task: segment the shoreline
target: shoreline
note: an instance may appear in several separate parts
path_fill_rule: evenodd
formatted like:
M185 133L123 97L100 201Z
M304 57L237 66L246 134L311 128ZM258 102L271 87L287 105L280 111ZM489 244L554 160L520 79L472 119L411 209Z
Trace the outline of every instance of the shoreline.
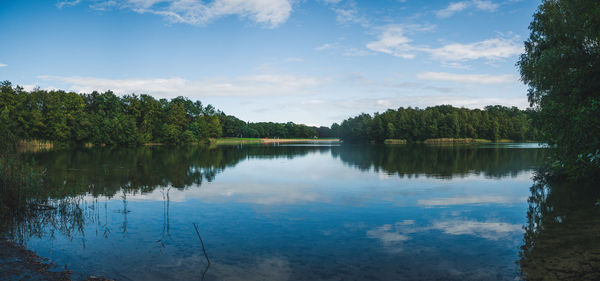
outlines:
M336 138L328 139L305 139L299 138L285 139L263 138L222 138L218 139L210 139L210 143L218 145L223 144L248 144L252 143L257 144L282 143L317 143L315 142L322 143L339 143L340 139Z
M15 242L3 237L0 240L0 274L4 280L39 280L62 281L68 281L72 280L73 271L67 269L66 266L59 266L47 258L41 257L34 252ZM84 281L114 281L109 279L103 277L89 276Z
M180 144L174 146L189 145L219 145L242 144L260 144L283 143L342 143L343 141L339 138L316 139L298 138L284 138L280 139L274 138L210 138L204 142L199 142ZM395 145L404 144L479 144L502 143L536 143L539 141L526 140L518 141L507 139L492 140L486 139L464 138L434 138L421 141L408 141L404 139L385 139L382 144L391 144ZM17 151L34 151L51 149L59 147L70 147L70 145L64 145L52 143L53 142L35 140L31 141L20 140L17 145ZM156 146L166 146L169 144L154 142L139 144L139 146L145 146L149 147ZM83 147L105 147L109 145L101 144L97 145L86 143Z

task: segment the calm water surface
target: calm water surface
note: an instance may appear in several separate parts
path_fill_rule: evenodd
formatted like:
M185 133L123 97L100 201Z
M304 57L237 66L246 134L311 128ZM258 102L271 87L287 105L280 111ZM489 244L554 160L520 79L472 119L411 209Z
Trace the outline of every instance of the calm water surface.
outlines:
M464 146L435 146L417 145L373 146L291 144L275 146L226 146L214 148L189 147L177 148L162 147L122 149L106 148L50 151L24 154L45 169L57 191L57 198L69 201L57 214L22 231L28 248L78 273L100 275L121 280L157 280L168 279L191 280L444 280L516 280L519 275L519 249L523 242L533 170L542 163L548 151L535 144L499 144ZM193 224L197 225L211 263L209 268Z

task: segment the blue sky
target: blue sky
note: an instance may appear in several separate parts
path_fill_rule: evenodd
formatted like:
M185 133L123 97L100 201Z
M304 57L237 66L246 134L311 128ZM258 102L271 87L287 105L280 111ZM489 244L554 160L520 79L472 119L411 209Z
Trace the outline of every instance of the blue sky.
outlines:
M312 125L328 125L363 112L371 113L391 108L414 106L423 107L441 104L478 108L492 103L527 108L526 88L520 81L516 62L528 33L527 27L539 2L527 0L481 0L447 1L393 0L362 1L350 0L138 0L12 1L2 0L0 4L0 78L27 88L60 89L82 92L111 89L118 94L143 93L162 98L181 96L211 104L227 113L248 121L290 121Z

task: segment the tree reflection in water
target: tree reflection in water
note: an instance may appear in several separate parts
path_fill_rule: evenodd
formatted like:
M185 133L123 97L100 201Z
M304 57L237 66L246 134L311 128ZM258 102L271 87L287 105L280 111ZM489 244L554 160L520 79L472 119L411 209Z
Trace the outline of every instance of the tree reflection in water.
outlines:
M536 172L535 182L531 188L531 193L527 215L527 224L525 225L524 244L521 248L519 264L521 268L521 274L524 280L600 280L600 206L596 203L600 195L599 182L597 179L572 181L553 179L541 172Z
M108 238L113 231L110 227L107 202L115 197L121 197L123 204L119 212L123 214L120 233L127 235L128 196L147 193L160 189L163 201L163 225L155 240L161 249L165 248L170 238L170 192L174 189L182 190L201 186L205 181L212 182L219 173L247 159L264 158L292 158L314 153L328 153L348 166L362 171L369 170L382 171L402 177L417 177L421 176L448 179L476 174L497 179L518 174L538 166L547 154L545 149L511 148L476 146L435 146L413 145L387 146L360 145L337 146L253 146L229 146L213 148L197 146L174 148L165 147L103 148L47 151L20 155L27 161L35 161L36 166L45 170L47 178L45 184L50 196L49 205L57 209L28 212L27 216L20 216L2 224L9 226L0 231L18 241L25 242L31 237L54 237L55 233L59 233L71 239L75 237L86 237L84 231L86 224L96 224L96 236ZM600 195L593 184L560 184L538 177L531 190L524 243L520 255L520 263L523 279L540 280L552 276L559 279L599 279L600 242L600 208L593 205Z
M223 170L249 158L291 158L313 152L328 151L330 147L306 147L284 146L277 147L259 146L237 146L212 148L200 146L183 147L91 148L83 148L71 150L55 150L21 153L22 160L32 163L45 173L43 192L49 196L46 210L31 209L16 216L3 216L0 225L0 234L22 243L26 242L30 237L40 237L47 236L52 239L57 232L71 239L77 234L85 238L84 227L86 223L97 223L96 234L107 238L113 232L108 226L107 201L117 196L121 197L123 205L117 212L122 214L123 220L119 232L126 238L129 212L127 196L148 193L160 188L163 194L164 220L159 242L163 247L170 234L169 211L169 193L172 187L181 190L200 185L205 181L211 182Z
M416 177L420 176L449 179L456 177L462 177L472 174L482 174L490 178L501 178L507 176L515 176L520 172L533 169L539 165L547 154L547 149L535 149L524 147L509 147L501 145L435 145L410 144L406 145L386 145L356 146L349 145L332 148L332 156L338 157L345 163L360 170L368 170L383 171L403 177Z
M57 209L31 212L20 218L9 218L9 222L3 222L5 229L0 231L20 241L25 241L29 236L40 237L45 233L52 235L56 230L70 238L75 231L83 235L84 223L97 222L97 234L107 237L113 232L108 226L107 201L120 195L124 204L119 212L124 215L120 231L125 236L127 232L127 196L148 193L160 187L163 195L164 223L158 242L162 247L169 236L169 193L172 188L181 190L200 185L205 181L212 182L218 173L247 159L262 158L271 159L280 157L290 159L312 153L329 153L351 167L363 170L373 169L404 177L429 176L443 178L461 177L474 173L496 178L513 175L536 166L547 155L544 149L461 146L402 145L396 146L352 145L337 146L283 145L272 146L258 145L209 147L198 146L180 147L94 148L84 148L68 150L56 150L22 153L21 158L44 170L46 176L44 189L50 198L49 204Z

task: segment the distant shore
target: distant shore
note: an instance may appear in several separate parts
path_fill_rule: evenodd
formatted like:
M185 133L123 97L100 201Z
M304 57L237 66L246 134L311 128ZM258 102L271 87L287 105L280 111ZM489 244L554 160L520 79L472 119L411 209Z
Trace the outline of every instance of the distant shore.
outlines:
M539 141L534 141L528 140L518 141L507 139L492 140L486 139L464 138L435 138L431 139L427 139L423 141L417 141L413 143L434 144L474 144L497 143L521 143L519 142L528 143L536 143ZM386 139L383 144L404 144L411 143L406 140L402 139Z
M269 138L220 138L218 139L210 139L211 144L233 144L256 143L264 143L262 144L269 143L313 143L317 142L321 143L332 142L340 142L340 139L336 138L320 139L293 138L289 139Z
M229 137L225 138L211 138L207 140L210 145L235 144L258 144L281 143L340 143L343 141L339 138L321 138L317 139L309 138L242 138ZM492 140L486 139L464 138L433 138L414 142L403 139L385 139L383 143L386 144L408 144L412 143L433 144L472 144L495 143L512 143L516 142L533 143L538 142L529 140L518 141L507 139ZM49 141L29 140L20 140L17 145L20 151L33 151L53 148L57 146L55 143ZM142 144L144 146L161 146L166 144L162 143L151 142ZM95 145L87 142L84 147L107 146L103 144ZM202 144L202 142L194 144ZM58 146L62 147L60 144Z

